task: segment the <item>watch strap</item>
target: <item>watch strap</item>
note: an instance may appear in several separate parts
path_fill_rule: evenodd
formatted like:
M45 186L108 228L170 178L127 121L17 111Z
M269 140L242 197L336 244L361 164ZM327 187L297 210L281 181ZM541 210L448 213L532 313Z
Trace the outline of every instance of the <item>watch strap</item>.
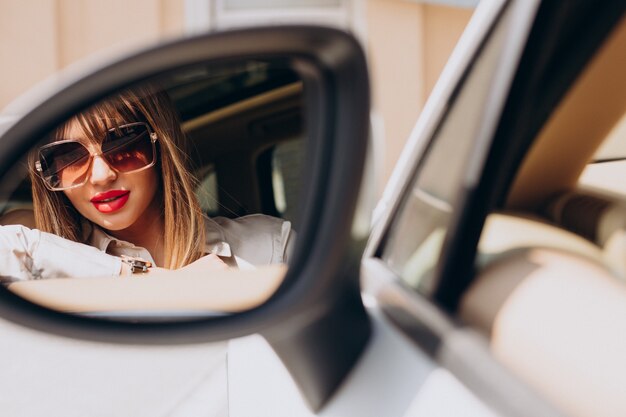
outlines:
M144 273L148 272L148 269L152 267L152 263L144 259L137 257L133 257L125 255L121 255L121 261L130 267L131 273L135 274L140 273Z

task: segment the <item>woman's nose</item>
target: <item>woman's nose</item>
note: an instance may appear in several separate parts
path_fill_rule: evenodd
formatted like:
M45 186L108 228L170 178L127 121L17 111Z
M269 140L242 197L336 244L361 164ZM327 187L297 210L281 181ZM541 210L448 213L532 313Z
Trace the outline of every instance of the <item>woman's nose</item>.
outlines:
M92 163L90 181L93 184L104 184L108 182L114 181L117 177L116 173L101 156L94 156Z

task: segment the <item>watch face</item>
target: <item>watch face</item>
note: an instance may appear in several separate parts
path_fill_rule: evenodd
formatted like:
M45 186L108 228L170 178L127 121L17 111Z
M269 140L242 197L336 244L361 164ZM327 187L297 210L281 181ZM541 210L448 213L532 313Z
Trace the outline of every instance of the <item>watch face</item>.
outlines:
M147 272L150 267L152 266L151 262L145 260L140 258L131 257L123 255L121 261L129 265L132 273L143 273Z

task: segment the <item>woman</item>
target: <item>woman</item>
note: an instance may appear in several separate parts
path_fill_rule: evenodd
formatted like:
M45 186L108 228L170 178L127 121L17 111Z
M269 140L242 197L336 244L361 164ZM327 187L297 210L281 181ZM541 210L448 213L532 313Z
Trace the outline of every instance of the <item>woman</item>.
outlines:
M177 116L167 95L144 88L125 92L97 104L71 119L53 132L48 143L30 157L30 176L32 181L34 217L37 231L21 227L5 228L0 236L4 247L19 247L4 258L21 254L10 272L13 279L43 278L62 275L79 276L124 274L144 270L153 265L169 269L178 269L199 261L208 267L243 266L286 262L293 239L289 222L263 215L252 215L233 220L223 218L209 219L201 212L194 192L195 180L188 169L184 139ZM82 254L67 265L58 267L48 253L58 258L58 251ZM78 247L75 242L86 244L92 248ZM80 263L79 267L71 267L72 262Z

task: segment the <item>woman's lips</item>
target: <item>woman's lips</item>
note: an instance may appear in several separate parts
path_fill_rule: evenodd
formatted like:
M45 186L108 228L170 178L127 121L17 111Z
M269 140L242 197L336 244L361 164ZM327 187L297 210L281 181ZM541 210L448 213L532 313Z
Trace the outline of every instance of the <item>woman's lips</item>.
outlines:
M130 191L124 190L111 190L101 193L97 193L90 201L94 206L97 210L103 213L109 213L114 212L122 208L127 202L129 197Z

